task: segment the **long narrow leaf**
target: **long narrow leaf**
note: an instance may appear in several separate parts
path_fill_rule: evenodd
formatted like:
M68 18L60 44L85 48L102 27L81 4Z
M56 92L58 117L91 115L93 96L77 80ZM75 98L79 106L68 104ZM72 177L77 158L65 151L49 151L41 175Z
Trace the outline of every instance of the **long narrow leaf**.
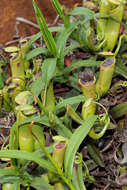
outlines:
M40 38L42 37L42 32L39 32L33 36L28 42L25 48L25 52L27 52L35 41L36 41ZM56 26L54 27L50 27L48 28L50 32L60 32L65 28L62 26Z
M122 76L127 79L127 67L125 65L117 63L115 67L115 73Z
M64 56L68 54L69 52L81 47L81 45L76 41L72 40L70 46L66 47L64 51Z
M94 18L94 12L87 8L83 7L77 7L73 9L72 12L68 13L71 15L81 15L88 16Z
M68 104L71 105L82 102L87 100L83 95L79 95L77 96L76 96L69 98L63 100L59 102L56 106L55 110L57 110L63 107L66 107Z
M40 38L41 38L42 34L40 31L39 33L35 34L29 41L25 47L25 50L23 51L27 52L30 48L34 42Z
M18 149L18 124L19 123L15 122L12 127L10 131L9 142L9 147L11 150L16 149Z
M79 164L78 169L78 176L80 188L82 190L86 190L86 188L84 184L83 175L82 164Z
M74 186L76 190L81 190L79 184L77 173L76 168L73 168L72 175L72 183Z
M18 135L19 137L18 132L18 124L19 123L15 122L12 127L10 131L9 142L9 149L12 150L17 150L18 148ZM11 165L15 166L16 165L16 161L15 158L13 159L11 159Z
M111 17L111 15L100 13L96 13L95 16L97 19L102 19Z
M77 128L71 137L71 138L67 147L65 154L64 165L66 177L67 175L70 179L72 175L72 172L73 164L76 152L77 152L80 145L83 140L87 135L92 127L97 118L97 116L93 115L95 116L93 116L88 119L81 125Z
M13 182L17 183L15 182L19 183L22 183L22 181L19 176L1 176L0 179L0 183L15 183Z
M31 123L33 121L36 123L48 126L49 128L50 126L50 125L48 117L45 115L43 116L34 116L26 120L25 120L20 124L23 125L29 123Z
M14 182L14 189L12 190L20 190L20 184L22 184L18 181L16 182Z
M95 66L99 67L101 63L101 61L96 61L92 59L88 59L86 60L78 60L80 61L75 60L71 63L73 64L69 66L64 69L63 74L69 73L74 70L81 67L90 67Z
M66 138L70 138L72 134L72 133L62 122L57 116L54 116L54 120L56 124L57 125L53 128L57 131L58 134L65 137Z
M50 81L53 77L55 73L57 60L56 58L48 58L50 59L46 59L43 64L42 67L42 71L43 81L47 87L47 85L48 85Z
M95 162L96 164L102 167L104 167L104 164L102 159L100 155L100 153L96 146L92 143L87 143L88 152L91 157Z
M32 187L33 187L38 190L52 190L51 186L42 178L44 177L39 177L41 178L37 177L33 179L32 180L32 181L30 185Z
M0 62L0 89L3 89L4 85L2 73L1 64Z
M41 54L47 55L48 54L48 50L45 48L41 48L43 47L34 49L27 54L25 58L27 60L29 60Z
M1 151L0 152L0 158L10 158L23 159L36 162L36 163L45 168L49 170L49 171L56 172L55 168L51 163L51 162L46 160L42 158L37 156L36 153L32 153L23 151L15 150L3 150Z
M42 35L48 49L52 55L56 57L57 53L57 49L56 44L52 35L47 26L44 18L42 13L38 7L34 0L33 0L33 4L36 16L37 21L39 25L40 29L42 33Z
M113 107L110 111L110 114L114 117L112 118L116 118L115 119L120 117L127 113L127 102L126 102L119 104Z
M30 86L30 91L37 96L41 93L42 89L44 89L45 85L43 81L43 77L39 77L38 79L33 82Z
M15 175L13 176L18 175L18 172L15 170L11 168L7 169L9 168L4 168L6 169L0 169L0 176L4 176Z
M64 51L66 47L66 43L68 38L71 34L76 28L76 26L79 24L77 23L73 23L69 26L70 27L64 30L63 29L63 33L62 31L58 38L56 44L57 42L57 46L58 52L57 56L60 57L64 56Z
M63 12L62 9L62 8L58 0L51 0L52 5L57 14L58 14L63 21L65 21L65 17Z

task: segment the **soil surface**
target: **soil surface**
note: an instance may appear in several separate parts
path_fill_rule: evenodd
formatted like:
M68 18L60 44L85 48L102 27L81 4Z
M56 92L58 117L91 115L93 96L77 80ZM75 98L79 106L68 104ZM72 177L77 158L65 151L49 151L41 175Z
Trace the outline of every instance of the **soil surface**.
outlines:
M13 0L0 0L0 44L5 44L5 43L14 39L19 36L25 36L23 37L29 36L38 32L38 29L27 24L21 22L16 24L16 19L17 17L21 17L33 22L36 23L36 20L32 4L32 0L19 0L21 1ZM38 0L37 2L43 13L47 22L50 23L55 19L56 15L51 5L50 0ZM60 3L70 8L74 6L77 3L81 3L81 0L60 0Z

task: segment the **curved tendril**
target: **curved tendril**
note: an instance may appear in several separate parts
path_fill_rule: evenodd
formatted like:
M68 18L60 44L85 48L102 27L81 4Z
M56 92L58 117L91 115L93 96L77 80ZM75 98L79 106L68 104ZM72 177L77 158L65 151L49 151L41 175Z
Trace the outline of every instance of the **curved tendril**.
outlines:
M80 164L82 163L83 159L82 158L82 154L78 153L77 153L75 157L74 163L79 165Z

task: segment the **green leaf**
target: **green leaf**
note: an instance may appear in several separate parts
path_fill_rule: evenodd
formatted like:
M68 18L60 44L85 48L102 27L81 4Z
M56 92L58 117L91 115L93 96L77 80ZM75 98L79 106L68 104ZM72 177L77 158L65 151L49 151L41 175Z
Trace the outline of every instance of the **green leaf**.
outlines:
M34 95L38 96L44 88L45 86L44 81L43 83L43 78L41 77L37 79L33 82L32 83L30 86L30 90Z
M82 163L80 163L76 166L78 167L73 167L72 178L72 183L75 187L76 190L86 190L84 183L83 174Z
M36 16L37 21L39 25L40 29L42 33L42 35L48 49L52 55L56 57L57 53L57 49L56 44L52 35L47 26L44 18L42 13L38 7L34 0L33 0L33 4Z
M82 190L86 190L86 188L84 184L83 173L82 164L79 164L78 167L78 176L80 188Z
M20 177L18 176L1 176L0 179L0 183L15 183L13 182L17 183L15 182L20 183L18 182L22 183Z
M36 34L30 39L25 47L24 51L27 52L35 41L39 39L42 35L42 33L40 32Z
M39 32L36 34L28 41L26 46L25 47L24 52L28 52L28 51L34 42L38 40L38 39L42 37L42 32ZM57 26L53 27L50 27L48 28L50 32L61 32L62 31L64 27L62 26Z
M66 150L65 155L64 163L65 173L67 177L71 178L72 174L72 172L73 164L76 152L77 152L80 145L84 139L88 134L93 125L97 118L97 116L93 115L93 116L86 120L83 124L78 127L72 135Z
M18 149L18 124L16 121L12 126L11 131L10 129L9 143L9 148L10 150L17 149ZM15 140L14 138L15 136Z
M74 186L76 190L81 190L79 185L79 181L77 172L75 167L73 167L72 176L72 183Z
M120 117L127 113L127 102L126 102L119 104L115 106L110 110L110 114L111 114L114 119L115 117L115 119Z
M67 114L75 121L80 124L83 122L82 118L78 115L73 107L68 104L67 107Z
M72 43L64 49L64 56L68 54L69 52L81 47L81 46L77 41L71 40L70 42Z
M94 12L87 8L81 7L77 7L73 9L72 12L68 13L71 15L82 15L94 18Z
M36 48L31 51L26 55L25 60L29 60L41 54L47 55L48 54L48 50L45 48L41 48L43 47L39 48Z
M55 110L57 110L63 107L66 107L68 104L71 105L78 103L83 102L87 100L88 99L83 96L83 95L79 95L77 96L65 99L59 102L56 106Z
M3 168L5 169L0 169L0 177L3 176L15 175L14 176L18 175L18 172L15 170L11 168Z
M62 31L58 37L57 42L56 41L57 45L58 52L57 57L59 58L64 56L64 51L66 47L66 43L68 38L71 34L76 28L76 26L79 24L77 23L72 23L66 30L66 28Z
M64 74L69 73L74 70L81 67L93 67L91 66L95 67L94 66L100 67L101 61L96 61L92 59L89 59L85 60L78 60L80 61L75 60L71 63L73 64L65 68L63 72L61 73Z
M56 68L57 59L55 58L48 58L50 59L45 59L42 66L42 71L43 81L45 84L47 86L52 78L53 78L54 74L55 74Z
M54 121L56 125L54 128L56 130L58 134L66 138L70 138L72 134L72 133L62 122L57 116L54 116Z
M23 51L27 52L28 52L28 51L34 42L38 40L38 39L42 37L42 32L39 32L36 34L30 39L25 47L25 50ZM62 31L64 27L62 26L57 26L53 27L50 27L48 28L50 32L61 32Z
M62 9L62 8L58 0L51 0L52 5L57 14L58 14L63 21L65 21L65 17L63 12Z
M0 89L3 89L4 85L3 77L2 73L1 64L0 67ZM0 94L0 96L1 96L1 95Z
M33 187L38 190L52 190L52 187L44 180L42 176L40 177L33 178L31 183L30 184L31 187Z
M59 32L63 31L64 27L65 26L53 26L55 27L50 27L48 28L50 32Z
M20 190L20 184L22 184L18 181L16 182L14 182L14 189L12 190Z
M21 124L22 125L29 123L31 123L33 121L36 123L48 126L49 128L50 126L50 125L48 117L45 115L43 116L35 116L31 117L28 119L23 121Z
M97 19L102 19L112 17L110 15L101 13L96 13L95 16Z
M36 163L45 168L48 169L48 170L54 172L52 173L56 172L56 171L55 167L51 164L51 162L44 159L38 156L37 155L37 154L33 152L33 153L23 151L17 150L1 150L0 153L0 158L10 158L23 159L36 162Z
M117 63L115 67L115 73L120 75L127 79L127 67L124 65L120 63Z
M87 143L88 152L91 157L95 162L96 164L102 167L104 167L104 163L101 157L100 158L100 154L99 151L93 143Z

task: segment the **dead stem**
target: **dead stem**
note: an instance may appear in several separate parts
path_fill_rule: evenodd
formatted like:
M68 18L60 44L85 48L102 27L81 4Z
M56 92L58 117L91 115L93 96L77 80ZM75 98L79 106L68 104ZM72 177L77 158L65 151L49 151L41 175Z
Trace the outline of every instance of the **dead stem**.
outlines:
M39 26L31 21L28 20L22 17L17 17L16 20L17 21L25 23L30 25L38 29L39 29Z

